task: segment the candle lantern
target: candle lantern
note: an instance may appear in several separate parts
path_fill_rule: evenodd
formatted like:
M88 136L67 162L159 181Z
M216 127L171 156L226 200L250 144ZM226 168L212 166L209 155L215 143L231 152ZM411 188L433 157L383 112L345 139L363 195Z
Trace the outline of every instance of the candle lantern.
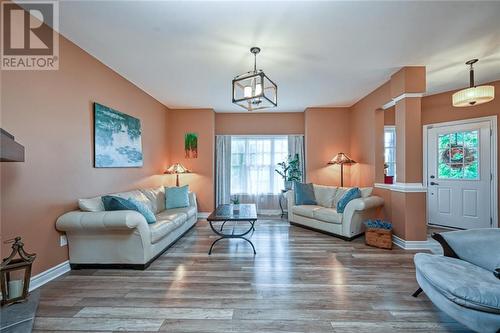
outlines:
M0 279L2 296L1 305L4 306L4 305L26 301L28 296L31 273L32 264L36 257L36 254L30 254L26 252L23 247L24 245L20 237L17 237L13 240L12 251L9 257L4 258L0 266Z

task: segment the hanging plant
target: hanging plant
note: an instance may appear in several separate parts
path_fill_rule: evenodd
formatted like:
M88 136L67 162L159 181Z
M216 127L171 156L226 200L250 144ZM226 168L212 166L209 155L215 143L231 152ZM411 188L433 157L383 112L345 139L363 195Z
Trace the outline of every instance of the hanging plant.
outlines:
M462 144L452 144L441 153L441 161L451 168L454 169L460 169L471 164L475 161L475 150L467 147Z

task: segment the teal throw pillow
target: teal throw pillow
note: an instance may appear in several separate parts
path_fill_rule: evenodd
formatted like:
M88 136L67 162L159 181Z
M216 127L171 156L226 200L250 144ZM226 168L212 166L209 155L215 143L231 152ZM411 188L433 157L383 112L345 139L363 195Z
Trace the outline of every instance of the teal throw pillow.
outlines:
M361 197L361 192L359 188L355 187L346 191L340 199L337 204L337 213L343 213L348 203L353 200Z
M136 211L137 211L144 216L148 224L151 224L156 222L156 218L154 214L150 208L143 202L140 201L133 198L130 198L127 200L136 206Z
M181 187L165 187L166 203L166 209L181 208L189 206L189 187L190 186L186 185Z
M306 184L301 183L297 182L294 182L294 186L295 202L296 205L317 205L317 204L314 193L313 185L312 183Z
M115 196L106 195L101 197L104 207L106 211L128 210L136 210L136 206L134 204L130 202L126 199L116 196Z

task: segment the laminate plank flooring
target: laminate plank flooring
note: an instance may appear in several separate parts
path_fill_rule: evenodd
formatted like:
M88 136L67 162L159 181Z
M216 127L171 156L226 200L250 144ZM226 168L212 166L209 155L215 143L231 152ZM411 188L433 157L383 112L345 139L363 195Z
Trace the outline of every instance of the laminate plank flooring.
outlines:
M417 286L413 261L414 251L407 251L396 248L391 251L366 247L362 238L349 242L291 225L287 221L278 219L260 219L251 237L258 254L253 256L250 245L243 240L223 240L217 243L211 256L206 254L215 237L205 220L200 220L193 229L144 271L126 270L83 270L73 271L43 286L35 323L35 332L109 332L118 331L141 332L332 332L469 332L466 328L433 306L424 293L417 298L410 297Z

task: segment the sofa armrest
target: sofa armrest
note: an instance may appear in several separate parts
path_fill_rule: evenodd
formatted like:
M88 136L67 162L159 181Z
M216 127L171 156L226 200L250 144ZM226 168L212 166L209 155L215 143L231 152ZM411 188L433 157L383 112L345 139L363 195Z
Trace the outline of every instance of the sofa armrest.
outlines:
M362 198L358 198L350 201L346 206L344 210L344 214L345 214L349 211L362 211L381 206L384 204L384 200L380 197L376 196L368 196L370 197Z
M488 270L493 271L500 266L500 229L496 228L487 228L483 229L474 229L444 232L439 234L450 248L456 255L459 258Z
M119 230L131 230L137 228L142 224L148 225L145 219L139 212L128 210L121 211L113 211L91 212L73 211L64 214L57 219L56 226L57 230L66 232L77 231Z
M351 201L346 205L342 218L342 222L343 234L348 237L352 237L363 232L364 228L363 222L369 219L377 217L379 212L379 208L383 206L384 201L381 197L375 196L371 196L364 198L358 198Z
M189 192L189 205L192 206L196 207L197 209L197 198L195 193L193 192Z

